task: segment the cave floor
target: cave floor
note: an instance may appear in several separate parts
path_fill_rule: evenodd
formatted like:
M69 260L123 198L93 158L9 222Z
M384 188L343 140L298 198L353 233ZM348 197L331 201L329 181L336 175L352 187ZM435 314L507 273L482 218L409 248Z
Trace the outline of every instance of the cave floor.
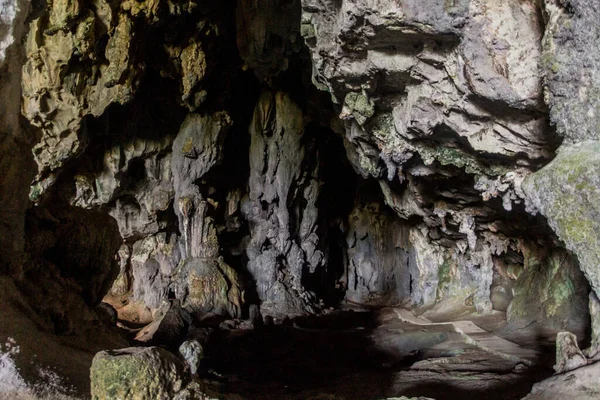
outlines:
M220 332L212 338L206 349L204 380L209 391L223 399L376 399L398 396L427 396L438 400L449 399L520 399L529 393L533 384L551 375L554 356L554 347L549 339L551 334L532 337L531 332L506 332L503 314L451 322L432 322L402 309L386 308L378 310L354 310L336 311L324 316L296 318L279 325L265 326L253 331L238 331Z

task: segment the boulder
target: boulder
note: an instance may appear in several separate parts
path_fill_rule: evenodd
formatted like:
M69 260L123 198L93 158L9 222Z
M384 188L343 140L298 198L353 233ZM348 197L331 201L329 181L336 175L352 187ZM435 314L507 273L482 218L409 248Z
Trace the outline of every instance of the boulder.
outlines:
M596 363L572 371L554 376L534 385L530 394L522 400L562 400L567 399L588 400L597 399L600 392L600 381L597 376L600 376L600 363Z
M563 147L553 161L541 170L525 179L522 186L530 202L530 207L537 209L547 218L550 225L569 250L575 253L579 261L580 266L596 295L600 294L600 173L600 141L588 141L568 147Z
M192 375L197 373L201 361L204 356L204 351L202 345L196 340L188 340L181 344L179 348L179 352L182 357L186 362Z
M182 376L183 366L180 360L174 355L164 349L156 347L150 347L126 348L118 350L100 352L94 357L91 368L91 392L93 400L107 400L111 399L130 400L143 400L148 399L165 400L172 399L177 392L182 389L183 381Z

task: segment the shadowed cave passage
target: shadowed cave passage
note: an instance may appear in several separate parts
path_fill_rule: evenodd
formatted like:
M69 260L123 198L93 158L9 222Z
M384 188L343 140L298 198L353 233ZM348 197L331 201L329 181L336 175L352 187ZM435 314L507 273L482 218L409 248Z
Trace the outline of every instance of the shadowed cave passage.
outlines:
M533 383L550 375L553 358L548 352L552 346L544 339L534 344L540 353L532 357L534 364L524 373L515 371L515 364L465 343L460 336L446 325L424 327L397 320L392 309L364 310L347 308L324 316L299 318L286 321L281 325L262 327L252 332L222 332L213 336L207 345L205 372L210 378L209 387L227 398L227 394L238 393L242 398L255 399L281 398L286 399L329 398L326 394L355 399L378 399L394 396L431 396L437 399L520 399L529 392ZM440 364L434 360L447 360ZM522 355L526 355L529 350L523 350Z

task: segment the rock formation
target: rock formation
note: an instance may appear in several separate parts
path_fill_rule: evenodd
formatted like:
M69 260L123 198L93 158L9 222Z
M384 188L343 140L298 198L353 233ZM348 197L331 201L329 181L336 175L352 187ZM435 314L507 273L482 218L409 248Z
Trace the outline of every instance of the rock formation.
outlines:
M557 361L559 373L598 359L600 348L600 227L599 190L600 150L598 54L600 0L510 0L228 0L216 3L199 0L55 0L41 1L7 0L0 3L0 111L0 176L0 236L2 269L38 316L42 330L62 335L118 337L116 325L136 343L163 345L181 352L188 365L159 347L99 353L92 369L92 395L101 400L144 386L144 396L160 398L199 390L183 371L199 372L212 317L226 321L220 329L248 329L290 318L317 315L342 305L369 307L402 306L431 317L506 315L507 332L526 330L572 331L578 338L561 333L557 345L576 349L577 355ZM152 385L135 380L115 382L122 368L148 371ZM591 325L590 347L580 352L577 346Z

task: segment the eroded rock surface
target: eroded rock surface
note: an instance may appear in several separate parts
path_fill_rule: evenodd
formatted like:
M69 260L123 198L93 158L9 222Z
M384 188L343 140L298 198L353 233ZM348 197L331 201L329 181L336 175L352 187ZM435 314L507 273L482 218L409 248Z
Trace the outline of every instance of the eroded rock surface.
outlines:
M166 350L156 347L146 348L128 348L119 350L100 352L94 358L91 369L91 389L92 399L96 400L120 398L133 400L150 398L157 399L171 399L184 386L183 375L183 366L182 362Z
M109 1L49 0L29 7L26 1L0 1L0 56L3 123L0 127L1 218L0 235L10 273L47 325L57 333L78 335L103 320L116 324L137 342L180 348L193 375L211 331L202 324L214 317L222 330L240 331L302 315L316 314L345 302L379 306L401 305L442 318L505 313L511 330L531 327L586 332L590 311L593 338L577 366L597 356L600 340L599 212L597 90L598 1L476 0L272 0L211 2L180 0ZM159 347L98 354L92 373L95 396L190 397L197 388L182 383L183 363ZM570 360L558 360L559 370L571 369ZM575 337L565 336L561 344L577 345Z
M575 398L585 400L597 399L599 390L597 377L600 369L600 364L596 363L576 370L554 376L535 385L530 394L522 400L557 400L567 398Z
M347 237L348 251L348 265L346 299L359 304L400 304L409 300L411 291L410 280L405 278L410 275L409 266L411 259L408 227L386 214L384 210L380 210L381 204L371 203L363 207L355 208L349 217L349 229Z
M502 234L503 228L491 221L499 218L498 198L506 211L521 207L523 194L518 187L522 179L551 158L556 144L548 124L543 100L541 62L543 26L536 3L513 1L498 4L492 1L430 2L426 4L409 1L338 1L303 1L302 32L313 59L313 83L330 94L345 125L345 144L349 158L358 174L379 180L387 204L403 219L420 219L417 259L420 283L413 300L417 304L430 304L436 301L435 281L440 268L442 280L458 276L443 272L456 260L461 276L469 275L461 266L466 265L473 281L469 285L463 276L458 287L447 292L464 291L480 312L491 311L490 290L496 259L510 259L509 252L518 246Z
M548 217L549 223L558 235L577 256L582 270L585 274L597 295L600 291L600 263L599 254L596 250L600 244L600 214L597 199L600 194L598 180L600 142L584 142L575 146L562 148L556 158L548 165L525 181L523 187L533 205Z
M288 94L264 92L258 101L250 127L251 142L250 157L249 199L242 201L242 211L249 222L251 238L246 251L248 256L248 269L256 281L256 289L265 314L284 316L313 311L314 298L302 285L303 274L312 273L323 266L324 258L319 248L319 237L316 232L318 212L316 203L319 192L319 183L317 175L318 157L313 148L304 145L302 139L305 132L305 124L302 111Z

